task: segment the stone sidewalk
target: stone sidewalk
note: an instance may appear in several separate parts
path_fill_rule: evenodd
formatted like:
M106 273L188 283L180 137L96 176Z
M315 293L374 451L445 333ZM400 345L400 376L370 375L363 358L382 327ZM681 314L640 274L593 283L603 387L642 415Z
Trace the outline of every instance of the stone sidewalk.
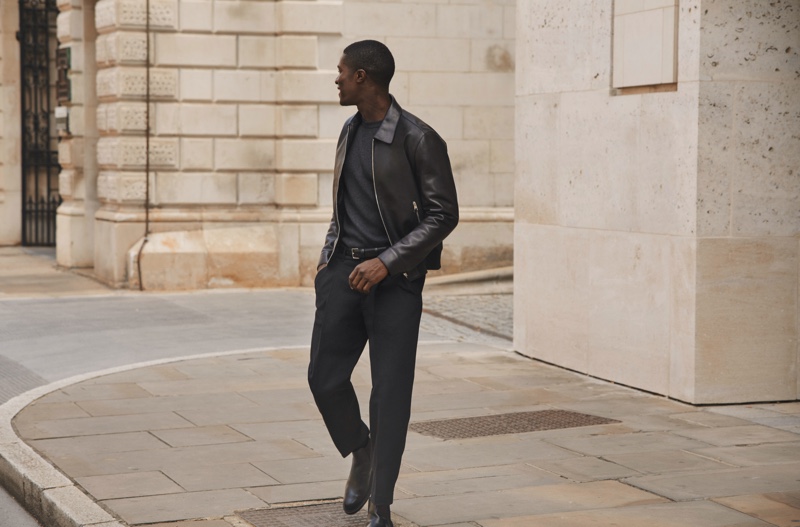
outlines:
M432 285L427 304L426 330L443 338L420 344L412 428L426 422L427 434L411 431L393 508L399 527L501 527L743 527L800 525L800 402L698 408L593 379L521 357L509 350L510 342L496 337L510 333L510 295L477 284ZM49 527L94 526L220 527L365 526L337 512L321 520L316 509L340 498L349 464L333 448L305 385L307 348L280 346L259 350L162 360L74 377L34 389L0 406L0 481ZM502 434L447 439L430 433L430 423L459 424L461 432L489 432L490 416L499 416L500 426L538 418L539 431L507 430ZM99 284L59 271L65 294L93 293ZM353 378L363 402L369 394L369 366L366 353ZM298 513L296 519L265 519L269 513ZM15 298L26 294L24 287L0 289ZM466 426L452 419L483 418ZM45 268L34 272L51 276Z

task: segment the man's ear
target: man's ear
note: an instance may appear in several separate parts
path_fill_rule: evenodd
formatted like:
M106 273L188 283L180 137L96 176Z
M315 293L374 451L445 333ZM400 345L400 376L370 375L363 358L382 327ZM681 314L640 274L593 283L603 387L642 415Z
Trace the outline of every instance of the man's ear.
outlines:
M367 78L366 70L362 69L358 69L355 73L355 81L358 82L365 82Z

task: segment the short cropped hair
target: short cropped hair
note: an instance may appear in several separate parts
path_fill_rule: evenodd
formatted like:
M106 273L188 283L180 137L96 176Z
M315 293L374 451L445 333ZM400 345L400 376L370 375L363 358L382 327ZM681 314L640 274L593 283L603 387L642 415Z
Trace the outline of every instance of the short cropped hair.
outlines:
M391 80L395 71L395 62L391 52L383 43L373 40L363 40L351 44L344 49L345 63L354 70L363 69L372 80L381 87L388 89Z

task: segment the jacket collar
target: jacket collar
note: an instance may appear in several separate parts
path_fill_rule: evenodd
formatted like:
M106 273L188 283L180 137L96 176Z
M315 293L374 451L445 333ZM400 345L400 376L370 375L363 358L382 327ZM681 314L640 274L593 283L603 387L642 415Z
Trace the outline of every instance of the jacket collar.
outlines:
M375 134L374 138L388 144L392 143L401 115L402 109L394 97L390 95L392 101L379 129ZM352 124L357 127L364 121L360 113L356 113L351 119Z

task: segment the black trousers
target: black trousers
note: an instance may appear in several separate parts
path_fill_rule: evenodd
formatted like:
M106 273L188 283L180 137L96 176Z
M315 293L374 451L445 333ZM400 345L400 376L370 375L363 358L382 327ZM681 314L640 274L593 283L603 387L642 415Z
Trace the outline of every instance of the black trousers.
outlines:
M402 275L387 277L366 295L350 290L348 276L359 262L337 254L315 279L316 299L316 315L313 329L308 379L313 396L335 445L343 457L364 445L371 437L373 448L373 484L371 498L376 505L391 505L404 449L411 409L412 388L422 306L423 277L412 282ZM359 404L351 380L351 374L369 340L372 388L369 404L369 428L361 419Z

